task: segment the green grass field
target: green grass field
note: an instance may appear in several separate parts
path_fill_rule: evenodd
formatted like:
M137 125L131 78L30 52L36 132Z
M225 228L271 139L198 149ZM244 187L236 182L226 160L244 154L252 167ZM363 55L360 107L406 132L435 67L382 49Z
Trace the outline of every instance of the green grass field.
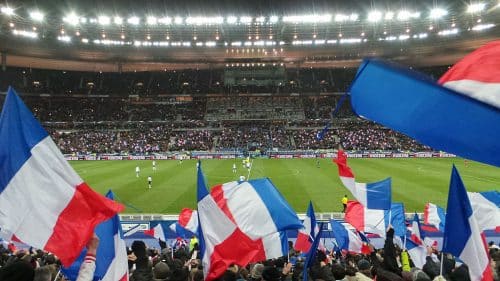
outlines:
M196 208L196 160L186 160L181 164L177 161L169 160L157 161L157 172L152 172L152 161L72 161L71 164L85 181L94 189L103 194L111 188L121 201L133 207L127 207L126 213L152 213L177 214L183 207ZM451 166L455 162L468 191L486 191L500 188L500 168L469 161L468 167L464 167L464 160L457 158L453 159L423 158L421 159L349 159L349 164L352 168L359 182L372 182L391 176L393 180L393 201L405 203L406 212L422 212L426 202L432 202L442 206L446 206ZM316 167L316 159L254 159L250 178L269 177L297 212L304 213L310 199L314 204L316 212L337 212L341 210L340 200L347 191L342 185L338 177L337 168L330 159L321 159L320 167ZM247 176L247 170L242 167L241 160L203 160L203 170L210 186L234 180L241 175ZM153 189L147 190L147 175L153 176ZM138 164L141 169L140 177L136 179L135 168ZM232 174L232 164L236 161L238 169L236 174Z

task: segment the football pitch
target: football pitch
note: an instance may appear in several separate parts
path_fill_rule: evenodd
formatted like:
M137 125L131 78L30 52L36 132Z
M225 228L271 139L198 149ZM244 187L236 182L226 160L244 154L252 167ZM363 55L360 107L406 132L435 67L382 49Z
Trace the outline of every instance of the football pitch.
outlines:
M147 213L178 214L183 207L196 208L196 160L185 160L181 163L175 160L156 160L157 172L153 172L151 160L130 160L128 161L69 161L77 172L93 189L103 194L112 189L118 200L127 205L125 213ZM392 201L405 203L406 212L423 212L425 202L432 202L445 208L446 204L452 163L456 165L468 191L500 190L500 168L469 161L467 167L461 158L357 159L351 158L349 164L355 173L357 182L373 182L392 176ZM321 159L318 167L315 159L254 159L249 179L264 177L270 178L297 213L305 213L309 200L313 201L316 212L341 212L341 199L345 193L352 200L352 195L343 187L339 179L336 165L329 159ZM242 166L241 159L231 160L202 160L202 166L209 186L236 180L242 175L248 177L248 170ZM147 179L150 175L153 181L152 189L148 189ZM140 166L140 176L136 178L135 167ZM236 162L237 172L233 173L232 164Z

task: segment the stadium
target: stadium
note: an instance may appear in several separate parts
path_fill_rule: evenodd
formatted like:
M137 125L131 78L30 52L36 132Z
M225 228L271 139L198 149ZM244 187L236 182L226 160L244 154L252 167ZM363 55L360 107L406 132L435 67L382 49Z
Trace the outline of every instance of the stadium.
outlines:
M161 225L168 246L179 236L189 239L193 233L180 234L167 226L181 222L183 209L200 209L198 162L211 193L222 185L223 200L215 202L227 215L231 208L220 204L239 204L224 193L227 183L254 184L268 178L271 187L303 223L311 219L307 208L312 201L317 221L324 223L323 241L331 241L335 236L330 220L341 221L349 230L362 231L347 218L344 199L362 201L343 179L342 164L356 175L356 188L390 178L389 203L401 202L404 228L411 227L414 212L418 214L425 233L442 247L444 231L427 220L429 203L447 209L452 166L458 170L466 190L478 194L493 192L498 196L500 173L498 167L499 151L489 151L490 162L464 154L421 138L363 115L353 96L366 59L374 58L400 70L437 81L466 56L487 44L497 42L500 37L500 2L439 0L413 1L191 1L176 1L18 1L0 2L0 103L4 108L0 121L0 168L4 171L0 178L0 212L13 204L3 203L2 190L9 186L12 160L7 154L24 148L22 144L8 144L19 140L8 124L8 109L14 91L38 121L79 177L93 190L103 195L112 190L115 201L125 206L119 216L126 243L141 240L152 248L163 246L147 232ZM0 234L8 246L46 248L32 244L7 227L9 221L0 214ZM205 273L204 279L259 280L239 271L230 276L225 267L216 277ZM499 224L484 231L488 242L500 243ZM182 267L174 270L174 253L171 249L170 279L187 274ZM498 261L489 280L498 280L500 252L490 251L490 259ZM384 249L385 227L381 233L373 233L372 244ZM46 165L58 175L68 170L47 158ZM396 81L379 76L380 93ZM282 229L293 242L301 235L296 228ZM434 131L440 120L432 120L418 131ZM148 254L156 264L163 255L148 248ZM263 260L240 261L238 256L229 265L244 263L242 267ZM312 279L331 280L314 270L309 273ZM497 135L497 124L489 123L490 139ZM4 267L11 252L3 252L0 266ZM497 201L491 222L500 220ZM380 102L389 104L405 98L395 96ZM36 195L32 202L19 204L26 208L38 204ZM48 193L53 182L40 179ZM325 249L333 251L333 242L323 242ZM339 163L342 151L346 152L347 162ZM95 273L94 280L124 280L117 278L103 279ZM63 271L70 280L77 280L70 271ZM499 58L489 63L500 70ZM227 216L237 225L237 213ZM464 113L463 119L475 118L473 113ZM498 119L498 103L491 112ZM287 267L275 261L280 272ZM392 118L405 115L395 110ZM45 177L46 172L26 177ZM356 268L360 257L352 257ZM391 271L402 278L402 270ZM373 269L377 264L366 256ZM283 280L300 280L290 275ZM313 229L309 238L314 242L315 233ZM471 150L482 150L479 143ZM20 115L16 123L28 118ZM394 218L390 211L388 226ZM34 137L23 130L22 136ZM381 272L391 270L381 265ZM343 263L350 259L337 257Z

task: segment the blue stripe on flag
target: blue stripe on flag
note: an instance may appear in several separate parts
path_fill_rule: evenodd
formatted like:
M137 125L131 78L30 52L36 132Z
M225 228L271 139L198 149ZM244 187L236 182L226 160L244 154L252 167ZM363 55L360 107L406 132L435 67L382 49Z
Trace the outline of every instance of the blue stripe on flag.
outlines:
M500 207L500 192L496 191L489 191L485 192L480 192L480 194L488 200L495 204L496 204L497 207Z
M269 211L278 231L289 229L299 229L303 227L295 212L280 193L271 181L267 178L251 180L249 182L257 192Z
M48 134L18 96L10 86L0 116L0 193L4 190L10 181L15 175L26 161L31 157L31 149L47 136Z
M288 240L287 232L285 231L281 231L280 233L281 247L283 255L283 256L287 256L289 251Z
M367 59L363 62L354 81L350 87L352 108L358 115L376 122L407 135L434 149L446 151L460 156L500 167L500 158L497 154L491 152L500 151L500 130L492 129L492 124L500 124L500 109L484 103L439 85L429 78L422 75L417 72L404 69L380 61Z
M331 220L330 223L332 228L332 232L338 246L341 249L349 250L349 236L347 232L348 230L340 223L335 220Z
M392 203L391 212L390 216L391 218L390 222L394 230L396 236L400 236L401 237L405 235L407 230L406 228L405 219L405 214L404 207L403 203ZM388 226L387 223L386 226Z
M391 208L391 200L392 202L391 193L391 177L377 182L370 183L366 183L367 201L367 208L372 209L387 209Z

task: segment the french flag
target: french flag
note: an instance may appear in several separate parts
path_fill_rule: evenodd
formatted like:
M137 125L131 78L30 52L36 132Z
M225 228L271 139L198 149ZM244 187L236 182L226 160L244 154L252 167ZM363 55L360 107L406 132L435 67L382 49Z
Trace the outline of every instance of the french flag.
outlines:
M128 261L125 242L122 238L122 231L119 217L116 214L114 217L98 225L95 230L96 235L99 237L99 244L96 256L96 269L94 273L93 281L124 281L128 280ZM84 249L78 259L68 268L62 268L62 272L72 281L76 280L78 275L79 270L86 256L86 249ZM110 190L105 196L113 201L114 197L113 193Z
M450 69L438 82L425 75L400 66L374 59L365 59L359 68L356 76L350 88L352 110L358 115L400 132L436 150L446 151L462 157L500 167L500 158L496 152L500 150L500 130L492 129L491 124L500 124L500 67L500 41L494 41L480 48L468 55ZM381 81L390 81L390 83L381 83Z
M444 209L432 203L426 203L424 210L424 224L429 225L435 226L438 230L443 231L445 227L445 220L446 214Z
M197 207L199 219L198 236L205 280L210 281L215 279L222 275L230 265L235 264L241 266L245 266L257 256L263 252L263 247L262 240L255 241L249 238L223 211L217 204L207 190L205 181L200 164L198 167L197 191L198 203ZM261 256L263 261L265 256Z
M175 222L175 223L170 224L169 228L174 234L175 232L176 237L179 237L185 239L189 239L193 237L197 232L194 232L194 233L188 230L179 224L179 222Z
M219 207L227 216L232 221L247 235L251 238L255 240L280 231L303 228L303 226L295 212L273 184L268 178L263 178L240 182L235 181L215 186L211 191L211 195Z
M181 226L193 233L194 233L198 232L197 227L198 229L198 215L196 210L194 210L187 208L183 208L180 213L178 221Z
M497 191L491 191L487 192L482 192L478 193L472 192L468 192L468 196L470 201L474 216L476 220L481 231L488 230L496 230L496 232L500 232L500 193Z
M426 263L427 251L426 247L420 244L415 243L415 242L407 237L405 242L405 246L407 250L409 255L413 262L415 266L415 267L422 268L425 264Z
M370 209L378 209L385 210L391 208L391 177L378 182L370 183L359 183L355 181L354 174L351 169L347 164L347 155L343 150L338 150L337 159L332 160L338 165L339 175L340 179L345 187L352 193L356 200L365 206Z
M460 176L455 166L453 165L451 176L446 217L446 224L443 239L443 252L450 253L462 260L469 267L469 274L472 281L487 280L493 280L492 272L490 267L487 247L478 225L472 209L471 204L464 185Z
M346 226L339 222L335 220L331 220L330 223L332 228L332 232L338 246L341 250L345 250L352 253L358 253L369 254L370 250L367 244L363 242L360 236L356 233L346 228Z
M294 247L298 251L306 253L310 251L309 250L313 242L313 239L319 231L318 225L317 225L314 211L313 207L312 202L310 202L308 208L306 216L303 222L303 228L299 229L296 241Z
M391 209L387 210L377 210L365 208L361 203L354 201L348 201L347 207L344 219L347 223L351 224L355 229L361 232L373 233L385 237L386 230L390 223L393 226L396 236L404 236L406 232L405 218L404 207L402 203L392 203Z
M114 216L124 209L123 206L93 191L76 173L68 163L50 137L17 95L13 89L9 88L0 118L0 235L7 240L21 241L34 247L53 253L58 256L64 266L71 266L93 234L95 227L102 222Z
M162 223L158 223L157 225L152 228L149 229L144 231L144 234L151 236L162 241L167 241L167 235L166 237L167 230Z
M418 245L423 245L424 238L421 231L420 225L419 218L417 213L415 213L412 222L410 230L410 240L417 244Z

